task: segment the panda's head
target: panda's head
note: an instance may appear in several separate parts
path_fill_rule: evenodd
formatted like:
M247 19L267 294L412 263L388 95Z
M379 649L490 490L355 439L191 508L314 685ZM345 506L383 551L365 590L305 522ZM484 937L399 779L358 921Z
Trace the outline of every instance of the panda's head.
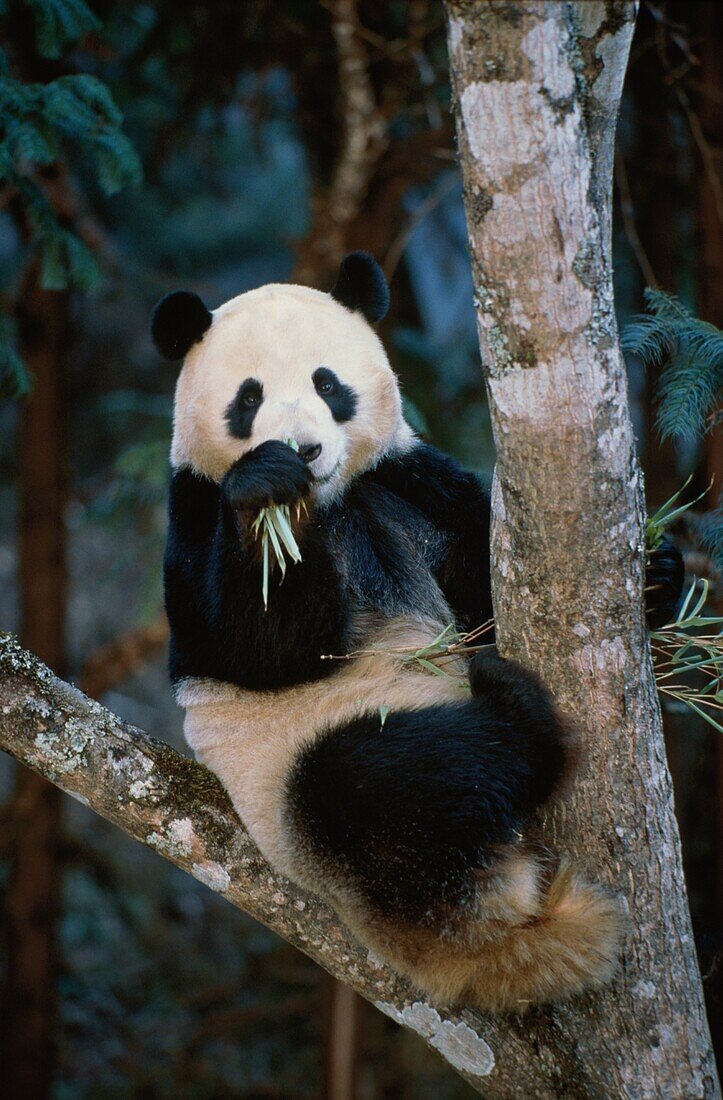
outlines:
M337 495L353 476L373 466L384 454L409 448L414 436L402 417L399 387L382 345L370 324L382 319L388 307L388 289L381 269L369 254L355 252L345 258L331 294L296 285L272 284L244 293L210 312L196 294L178 290L161 300L153 313L152 334L158 351L169 360L184 360L176 388L171 462L174 467L188 466L218 483L236 459L268 439L295 440L315 476L315 492L322 501Z

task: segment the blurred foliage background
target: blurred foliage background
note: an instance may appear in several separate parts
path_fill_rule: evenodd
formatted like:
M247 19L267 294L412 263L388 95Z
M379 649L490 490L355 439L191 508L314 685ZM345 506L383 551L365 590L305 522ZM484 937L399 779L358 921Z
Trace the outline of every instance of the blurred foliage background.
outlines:
M382 328L414 428L490 479L494 451L479 366L461 187L455 160L442 7L436 0L232 0L124 3L76 0L3 0L0 101L0 624L122 716L183 749L180 715L168 696L160 583L174 369L156 359L146 332L151 305L178 285L199 292L211 307L260 283L293 279L328 289L342 254L357 247L374 251L390 278L393 307ZM341 991L310 962L181 872L5 759L0 762L0 885L6 898L2 917L3 1077L7 1096L194 1098L459 1098L473 1094L411 1036ZM642 4L619 125L615 201L615 279L621 323L641 310L646 285L672 292L701 320L723 326L723 21L716 1L684 3ZM666 731L693 911L715 1040L723 1053L723 1010L718 955L723 942L723 750L713 731L686 713L666 711ZM708 508L714 508L723 475L723 449L717 413L707 414L700 431L662 438L655 421L659 364L630 357L630 393L652 509L691 476L690 496L709 491ZM718 611L723 593L714 552L699 540L702 521L693 513L676 530L692 574L708 577ZM338 1014L354 1016L339 1052ZM713 399L720 391L720 363L709 370Z

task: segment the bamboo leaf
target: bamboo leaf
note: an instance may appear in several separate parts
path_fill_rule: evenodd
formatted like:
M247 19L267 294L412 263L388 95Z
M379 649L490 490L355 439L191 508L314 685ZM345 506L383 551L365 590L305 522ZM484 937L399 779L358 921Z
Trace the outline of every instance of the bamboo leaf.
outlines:
M688 592L680 609L675 625L679 625L685 621L688 611L691 602L697 586L697 582L695 578L693 578Z
M702 592L693 610L690 614L689 618L695 620L697 616L699 616L706 603L709 589L709 583L707 579L703 577L702 584Z
M715 729L720 733L723 733L723 727L713 716L708 714L689 697L684 697L682 701Z
M286 572L286 563L283 551L275 528L271 518L265 527L274 550L282 575L282 580Z
M424 658L418 658L417 663L427 671L444 678L455 682L462 683L461 678L449 673L432 662Z
M268 609L269 570L269 562L268 537L263 539L263 564L262 587L262 594L265 611Z
M301 561L301 554L297 543L283 507L272 510L271 517L271 521L288 552L292 560L297 563Z

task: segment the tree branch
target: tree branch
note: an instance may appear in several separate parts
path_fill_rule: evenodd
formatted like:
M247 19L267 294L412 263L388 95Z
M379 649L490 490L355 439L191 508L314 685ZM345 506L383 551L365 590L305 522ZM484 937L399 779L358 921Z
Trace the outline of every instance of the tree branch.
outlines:
M90 808L224 896L230 902L273 930L398 1022L416 1032L476 1090L489 1098L519 1097L552 1100L559 1095L543 1075L516 1023L500 1018L485 1019L469 1011L458 1012L425 1003L406 981L368 955L325 904L283 879L266 863L240 822L223 788L211 772L123 721L54 674L10 635L0 635L0 747Z
M333 33L337 48L339 76L340 112L343 123L343 136L328 193L322 197L317 196L314 223L311 233L299 246L294 280L315 286L328 273L337 267L343 255L348 228L357 216L375 166L388 142L384 118L378 108L369 72L366 50L360 36L356 0L329 0Z

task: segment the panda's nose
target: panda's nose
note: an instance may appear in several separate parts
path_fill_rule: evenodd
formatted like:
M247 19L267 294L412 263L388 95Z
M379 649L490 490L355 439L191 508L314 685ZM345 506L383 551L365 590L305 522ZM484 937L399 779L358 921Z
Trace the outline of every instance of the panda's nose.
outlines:
M299 449L299 455L306 463L310 463L316 459L320 454L322 450L322 445L319 443L302 445Z

